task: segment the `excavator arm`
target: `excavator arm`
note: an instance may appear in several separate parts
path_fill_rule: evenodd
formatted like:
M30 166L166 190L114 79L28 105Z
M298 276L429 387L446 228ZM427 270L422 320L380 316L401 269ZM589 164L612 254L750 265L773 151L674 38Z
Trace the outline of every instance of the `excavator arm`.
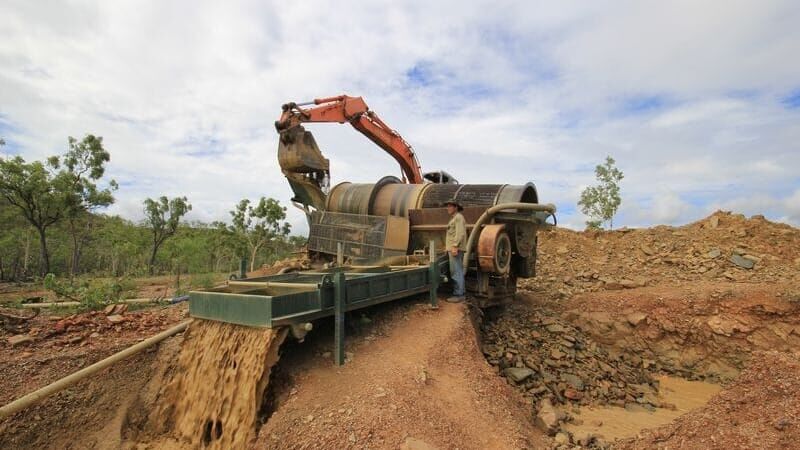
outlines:
M372 111L368 107L361 97L353 97L342 95L340 96L316 99L310 102L300 103L288 103L283 105L280 119L275 122L275 127L280 134L282 140L293 139L295 134L290 131L304 123L325 122L350 123L353 127L375 143L394 158L399 164L405 179L410 183L415 184L424 182L419 163L411 146L395 131L387 125Z

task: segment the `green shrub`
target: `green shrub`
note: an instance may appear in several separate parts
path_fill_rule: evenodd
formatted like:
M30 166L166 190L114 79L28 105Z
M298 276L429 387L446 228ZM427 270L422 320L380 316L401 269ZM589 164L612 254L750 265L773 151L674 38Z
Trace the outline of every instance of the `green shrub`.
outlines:
M71 283L65 280L59 280L51 273L46 275L43 281L45 289L51 290L59 297L82 303L81 309L88 310L94 310L99 309L110 303L115 303L124 298L130 298L131 293L135 293L136 286L134 281L126 278L96 281L88 280L81 280Z

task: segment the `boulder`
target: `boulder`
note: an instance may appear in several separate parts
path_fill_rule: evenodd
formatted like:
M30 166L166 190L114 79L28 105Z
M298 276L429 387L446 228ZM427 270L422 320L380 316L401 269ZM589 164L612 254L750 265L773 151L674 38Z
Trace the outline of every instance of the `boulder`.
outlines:
M115 315L110 315L105 318L111 323L114 324L122 323L126 320L124 316L117 314Z
M554 440L558 445L562 445L569 444L570 442L570 436L563 432L560 432L555 435Z
M528 368L509 367L503 370L503 374L510 379L516 383L521 383L535 373Z
M568 384L574 388L578 390L583 390L584 386L584 381L579 377L575 375L571 374L562 374L561 379Z
M707 324L715 334L727 336L731 336L735 331L746 333L752 332L752 328L732 318L726 318L718 315L710 317L707 321Z
M35 340L30 335L24 334L15 335L8 338L7 341L12 347L33 342Z
M583 393L571 388L568 388L564 390L564 397L565 397L571 400L579 400L583 398Z
M730 258L729 261L737 266L741 268L748 269L752 269L756 263L754 261L750 260L739 254L734 253Z
M754 255L749 254L746 254L742 255L743 258L751 261L754 263L757 263L761 261L761 258Z
M583 447L589 447L595 439L595 435L588 431L580 430L573 433L573 439L574 443L579 445Z
M639 325L641 323L647 318L647 314L640 312L635 312L627 315L626 314L626 319L630 325L634 326L634 327Z
M561 419L561 414L552 404L549 399L544 399L540 402L540 406L534 422L537 427L549 435L554 435L558 428L559 423Z

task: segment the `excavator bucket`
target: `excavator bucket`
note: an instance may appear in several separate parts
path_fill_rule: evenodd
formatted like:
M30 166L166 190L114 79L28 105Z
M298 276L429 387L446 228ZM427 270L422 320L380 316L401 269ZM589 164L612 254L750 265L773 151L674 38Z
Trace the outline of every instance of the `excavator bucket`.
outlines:
M278 151L278 161L283 173L286 177L295 195L292 200L303 205L306 209L310 206L318 210L324 209L327 189L329 182L329 160L323 156L311 132L307 131L301 126L296 126L280 132Z

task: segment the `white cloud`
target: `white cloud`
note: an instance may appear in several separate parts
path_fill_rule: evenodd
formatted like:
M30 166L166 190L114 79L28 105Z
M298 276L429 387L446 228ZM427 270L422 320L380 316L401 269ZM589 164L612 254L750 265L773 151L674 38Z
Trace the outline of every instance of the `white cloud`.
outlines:
M786 215L783 219L784 221L797 224L800 223L800 188L796 189L792 195L788 197L783 200L783 209Z
M192 218L203 220L227 219L227 212L241 197L272 196L287 204L291 193L277 166L274 122L282 103L347 92L361 96L414 146L425 169L447 169L463 182L536 182L542 200L558 204L565 224L581 227L584 219L573 209L581 188L593 182L593 166L611 153L625 173L619 226L691 221L715 206L754 196L769 200L769 217L800 223L791 195L798 183L795 167L800 167L800 111L788 109L778 100L799 85L800 7L794 2L658 2L518 4L499 8L490 2L468 6L441 2L306 3L219 2L76 2L42 5L35 2L10 1L0 5L0 131L12 149L31 159L65 151L67 135L101 134L113 158L108 173L123 183L111 212L138 219L144 196L187 195L193 204ZM399 172L392 159L345 125L310 125L332 166L333 181L370 181ZM653 98L652 108L626 104L632 98ZM290 221L304 232L303 215L293 210ZM424 76L423 83L406 76L415 66Z

